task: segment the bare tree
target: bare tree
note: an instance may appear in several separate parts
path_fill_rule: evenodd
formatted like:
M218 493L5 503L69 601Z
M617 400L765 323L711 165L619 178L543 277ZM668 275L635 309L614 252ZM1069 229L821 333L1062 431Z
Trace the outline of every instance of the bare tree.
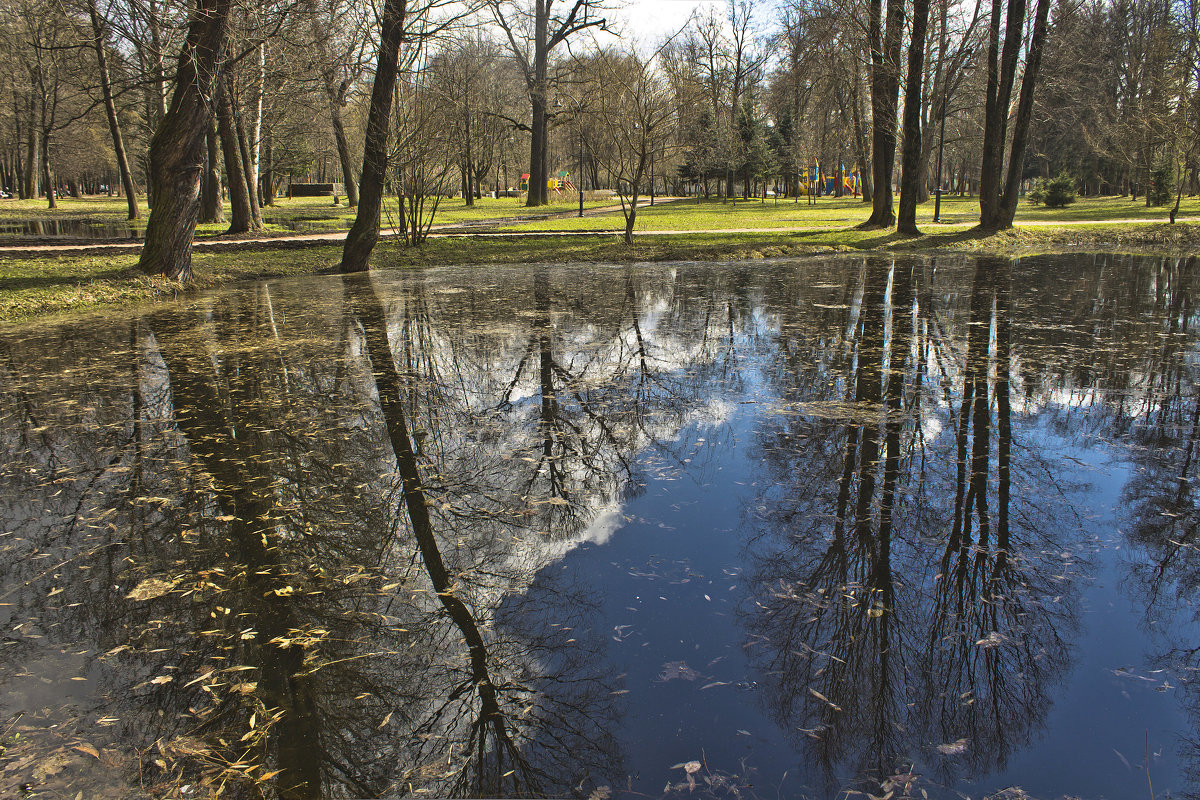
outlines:
M658 73L657 62L662 49L646 59L635 53L603 52L594 57L590 98L599 122L600 142L595 150L615 180L625 219L624 239L627 244L632 244L638 204L644 181L656 158L664 158L676 126L677 118L669 83Z
M524 78L531 107L529 189L526 206L547 205L548 153L548 104L551 85L549 70L553 51L578 33L589 28L606 29L606 19L592 16L594 11L604 9L597 0L568 0L561 5L563 13L555 13L555 0L486 0L497 23L504 32L512 54Z

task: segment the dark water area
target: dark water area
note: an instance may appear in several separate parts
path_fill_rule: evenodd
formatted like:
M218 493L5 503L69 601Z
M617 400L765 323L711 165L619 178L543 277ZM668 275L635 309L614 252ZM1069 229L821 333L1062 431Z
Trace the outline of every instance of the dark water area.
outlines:
M1011 260L858 258L756 264L444 269L262 283L162 307L0 330L0 794L15 796L21 783L53 797L426 797L1051 798L1193 797L1200 766L1198 495L1197 260L1088 255Z
M133 227L128 224L81 219L51 219L24 221L0 220L0 244L9 239L16 243L22 240L105 241L140 240L145 236L145 227ZM313 233L349 229L350 221L335 217L298 218L290 216L268 216L263 218L266 223L294 232Z
M123 240L144 238L145 227L132 227L128 224L75 219L49 219L24 221L0 220L0 240L29 238L36 239L93 240Z

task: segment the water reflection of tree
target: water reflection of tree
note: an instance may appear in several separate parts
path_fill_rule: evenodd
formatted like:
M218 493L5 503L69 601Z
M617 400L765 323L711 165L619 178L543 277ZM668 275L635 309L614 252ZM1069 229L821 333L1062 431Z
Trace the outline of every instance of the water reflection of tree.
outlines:
M401 784L445 794L571 794L620 771L611 738L615 687L597 642L582 634L592 602L586 587L561 586L541 570L620 501L636 450L681 448L671 442L733 360L703 286L626 274L626 291L573 310L555 295L553 275L540 277L528 320L563 371L552 378L557 420L537 414L539 393L523 386L498 408L518 357L508 309L495 307L475 320L477 296L432 303L422 278L407 278L380 296L367 284L301 306L264 288L207 301L194 310L161 312L41 363L27 353L8 354L15 393L6 389L4 415L21 423L5 430L6 481L48 501L46 515L6 494L5 524L20 544L4 552L7 578L20 584L11 614L60 645L87 643L102 714L121 721L95 744L152 745L141 766L148 785L224 783L228 791L296 797L395 792ZM525 458L536 459L548 421L561 426L552 456L560 478L546 484ZM69 561L95 580L65 582L61 571L39 572L39 556ZM672 352L666 331L651 331L656 313L702 354ZM32 639L3 653L15 665L40 653ZM111 354L127 366L112 380ZM135 585L147 600L126 599Z
M1046 521L1026 502L1019 517L1019 535L1012 530L1011 331L1005 265L980 261L974 272L966 323L931 304L933 271L916 264L868 260L859 276L858 303L811 303L840 310L842 320L816 318L781 326L780 359L772 377L795 404L760 437L779 492L758 502L765 535L754 545L756 598L748 624L774 692L771 704L784 730L800 732L806 749L831 782L858 775L880 780L929 745L969 740L966 759L976 773L1003 765L1014 745L1025 742L1047 706L1047 687L1064 664L1071 613L1048 597L1071 594L1054 580L1056 563L1041 561ZM845 330L848 339L809 347L810 330ZM956 336L966 338L963 360L953 358ZM1028 457L1029 467L1044 468L1036 454Z
M1144 376L1147 395L1136 421L1129 425L1127 441L1132 445L1135 466L1123 491L1122 504L1127 519L1126 536L1134 555L1129 559L1129 585L1146 605L1146 619L1159 635L1162 648L1154 661L1174 675L1185 698L1184 705L1193 720L1200 720L1200 691L1189 677L1200 669L1200 644L1178 620L1200 620L1194 605L1200 586L1200 559L1197 534L1200 529L1200 501L1195 488L1200 475L1200 387L1189 333L1196 323L1191 288L1199 261L1192 259L1163 259L1155 304L1164 310L1162 342ZM1181 738L1177 744L1192 786L1200 779L1200 739L1194 733ZM1200 797L1194 790L1182 796Z

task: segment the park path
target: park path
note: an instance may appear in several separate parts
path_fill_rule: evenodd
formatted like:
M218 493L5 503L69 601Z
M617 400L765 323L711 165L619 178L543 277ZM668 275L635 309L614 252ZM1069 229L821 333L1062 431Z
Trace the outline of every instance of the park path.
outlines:
M550 230L497 230L498 227L529 222L529 218L510 217L433 225L429 238L471 237L478 236L513 238L533 238L573 236L619 235L621 231L616 229ZM348 232L343 230L323 233L265 236L222 239L197 239L193 246L194 252L202 253L233 249L286 248L342 243ZM140 251L141 242L110 242L41 243L29 245L0 245L0 257L37 254L132 253ZM806 226L648 230L637 230L637 237L697 234L742 234L813 233L846 229L844 224ZM1161 223L1167 221L1141 218L1111 220L1096 219L1053 221L1039 220L1015 221L1015 227L1035 227ZM621 205L585 208L584 216L594 216L621 211ZM547 214L533 222L576 217L577 211ZM400 235L398 228L383 228L379 234L382 239ZM1176 220L1181 223L1200 223L1200 217L1183 217ZM973 224L973 220L947 223L947 228ZM656 203L669 202L683 198L657 198ZM639 202L639 208L649 207L649 199ZM934 230L931 223L925 227L927 232Z

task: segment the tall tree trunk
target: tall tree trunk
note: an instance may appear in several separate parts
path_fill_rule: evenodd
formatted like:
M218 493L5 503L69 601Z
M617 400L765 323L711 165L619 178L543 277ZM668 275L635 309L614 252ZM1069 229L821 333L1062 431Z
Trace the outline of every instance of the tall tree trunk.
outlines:
M1039 77L1041 56L1046 38L1050 0L1038 0L1035 14L1034 27L1027 54L1016 118L1013 126L1011 147L1007 174L999 206L999 228L1008 229L1012 227L1015 216L1021 178L1024 167L1024 156L1033 109L1034 91Z
M25 183L27 188L27 199L36 199L39 193L39 163L37 145L37 136L34 121L34 100L31 95L28 103L29 121L26 137L26 150L27 150Z
M358 206L359 200L358 187L354 176L355 170L342 119L341 110L344 100L344 91L340 91L337 95L330 98L330 116L334 135L335 143L342 169L343 181L349 207L353 208Z
M43 182L46 188L46 195L49 209L57 209L57 194L54 177L50 164L49 153L50 131L44 128L40 137L40 152Z
M242 150L238 140L232 105L230 100L231 82L226 75L217 93L217 116L223 155L226 168L227 184L231 208L231 220L227 233L241 233L250 231L253 226L250 195L244 167Z
M135 220L139 218L139 210L136 191L126 153L115 106L105 50L106 38L95 0L88 0L88 7L93 35L93 45L97 58L99 76L105 109L121 181L128 204L128 219Z
M265 165L262 178L262 189L264 204L268 206L274 206L276 197L273 164L273 136L269 127L264 136L264 143Z
M179 58L171 104L151 142L150 151L150 181L155 203L150 215L139 265L141 272L162 275L181 281L191 280L191 251L199 209L199 187L204 158L205 137L220 65L220 54L224 43L231 0L196 0L190 15L187 34Z
M921 122L924 63L929 6L929 0L914 0L912 18L908 62L908 77L905 94L904 128L898 224L898 232L916 235L920 233L916 223L916 209L921 180L920 167L922 150Z
M222 199L219 154L219 136L215 117L210 116L206 126L206 147L207 155L202 185L202 196L199 223L223 223L225 220Z
M261 166L260 161L264 94L265 86L265 42L260 42L257 54L257 70L253 106L254 112L250 133L250 157L248 162L248 178L252 181L251 192L255 208L259 209L264 205L261 184ZM259 225L261 227L261 213L257 213Z
M390 120L399 59L399 48L404 32L403 24L406 11L406 0L385 0L379 48L368 116L358 210L353 225L345 240L341 268L343 274L368 270L370 256L378 239L383 195L387 167Z
M162 24L159 16L157 0L149 0L148 7L148 23L151 40L151 72L153 80L153 110L157 112L155 119L161 120L167 114L167 79L163 64L161 33Z
M873 186L870 153L870 145L863 119L863 110L860 79L855 75L852 84L851 105L852 109L852 119L854 130L856 156L861 185L861 195L863 203L871 203L873 199ZM797 193L799 187L797 182Z
M882 0L871 0L869 37L872 66L871 73L872 137L872 167L873 177L872 214L865 225L872 227L890 227L895 221L892 185L897 134L897 113L900 77L901 36L904 12L904 0L887 0L886 27L881 30Z
M243 117L239 108L233 108L233 115L234 127L241 156L242 166L244 171L251 216L251 226L253 230L260 230L263 226L261 211L257 189L258 183L258 176L252 164L252 154L245 128Z
M529 90L531 106L530 176L526 207L545 206L548 202L547 192L548 166L548 135L547 116L548 68L549 6L552 0L536 0L535 14L533 80Z

